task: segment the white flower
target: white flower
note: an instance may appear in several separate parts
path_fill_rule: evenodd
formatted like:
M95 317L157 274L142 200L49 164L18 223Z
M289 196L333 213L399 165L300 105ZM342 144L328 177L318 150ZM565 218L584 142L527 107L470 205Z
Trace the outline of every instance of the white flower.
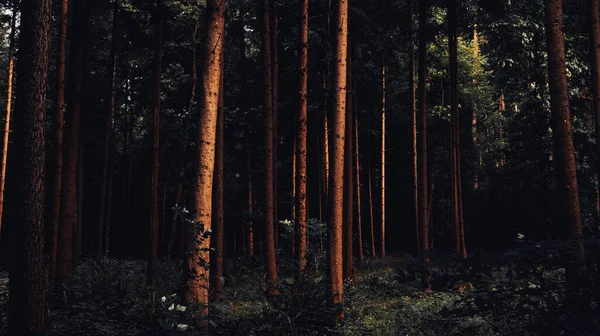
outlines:
M183 332L187 330L188 329L188 325L186 324L178 324L177 327L177 331Z
M186 309L186 307L178 304L175 308L177 311L184 312Z
M166 301L166 297L164 295L161 299L161 302L165 302Z
M175 308L174 304L170 304L172 305L167 309L170 311L171 311Z

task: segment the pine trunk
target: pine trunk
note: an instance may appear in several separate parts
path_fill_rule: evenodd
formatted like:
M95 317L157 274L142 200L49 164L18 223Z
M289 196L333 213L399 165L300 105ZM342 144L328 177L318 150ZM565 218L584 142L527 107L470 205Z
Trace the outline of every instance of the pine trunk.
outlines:
M215 273L212 278L214 279L215 299L223 299L224 275L224 250L225 246L224 242L225 238L224 215L224 206L223 202L224 192L223 187L224 161L224 107L223 96L224 56L221 59L221 76L219 92L219 103L217 120L216 149L214 179L214 193L213 197L214 211L213 217L214 233L214 238L213 245L215 249L214 256L215 263L214 268Z
M353 202L354 198L354 183L353 179L354 175L353 160L353 128L352 91L352 52L351 39L348 37L347 62L347 84L345 128L345 145L344 162L345 166L344 177L344 211L343 234L343 276L344 280L353 280L354 276L353 271L353 226L354 206Z
M385 125L386 89L385 66L386 65L382 65L381 74L381 95L382 102L381 111L381 211L380 244L380 249L379 254L383 259L385 256L385 218L386 214L385 209L385 155L386 149L385 134L386 132Z
M417 111L416 96L415 73L415 54L414 27L413 23L414 19L414 7L413 0L407 0L407 4L409 12L409 22L410 26L409 39L409 92L409 98L411 105L412 131L412 160L413 182L413 201L415 221L414 220L415 228L416 250L419 255L422 251L420 243L419 214L418 172L418 163L417 159L418 155L417 144L417 140L418 136L417 131Z
M417 167L418 165L419 212L418 216L421 233L421 251L422 253L429 249L428 191L427 164L427 148L426 103L426 80L427 70L426 66L427 56L427 51L426 47L427 41L427 31L428 5L425 0L421 0L419 4L420 13L419 18L419 83L418 88L419 108L417 117L418 131L417 145L418 159Z
M276 11L276 0L269 0L270 5L269 16L268 18L271 22L270 30L271 36L271 71L272 78L271 82L272 88L272 101L271 105L272 109L273 129L273 212L275 252L279 249L279 238L280 240L278 213L279 209L278 190L278 147L279 143L278 126L278 92L279 88L278 81L279 76L278 49L278 15Z

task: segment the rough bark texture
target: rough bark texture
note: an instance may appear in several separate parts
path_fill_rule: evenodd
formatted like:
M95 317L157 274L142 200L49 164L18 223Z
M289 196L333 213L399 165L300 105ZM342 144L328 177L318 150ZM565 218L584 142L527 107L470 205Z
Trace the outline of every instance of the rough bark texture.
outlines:
M85 55L88 18L88 0L83 0L76 3L73 15L73 39L71 47L70 67L69 102L66 111L65 144L60 205L60 219L58 237L56 280L57 285L70 283L73 269L73 234L77 221L77 174L80 139L80 113L82 105L83 95L82 87L85 70Z
M274 224L275 226L274 209L274 156L273 152L274 142L274 133L272 99L271 53L270 14L269 16L270 7L270 0L262 0L262 28L261 32L262 42L262 51L264 79L263 81L264 89L264 101L263 105L264 111L265 151L265 208L264 241L265 247L264 251L265 261L267 289L265 294L269 296L278 294L277 284L278 278L277 273Z
M552 117L552 132L554 144L554 159L558 179L558 184L563 193L565 221L570 227L570 238L579 239L582 235L582 223L581 225L576 169L567 86L565 52L563 28L562 0L545 0L545 17L548 57L548 74L551 98L550 102ZM577 254L576 263L572 281L572 286L576 288L580 286L583 278L584 252L582 242L576 242Z
M296 121L296 145L295 200L295 226L296 230L295 241L295 248L296 260L298 264L298 280L302 279L306 265L307 231L308 211L306 194L307 190L307 120L308 68L308 0L300 0L299 50L299 106Z
M344 212L343 235L343 276L344 280L353 280L354 276L353 271L353 240L354 192L354 185L353 150L354 141L352 136L353 130L352 90L352 52L351 39L348 37L347 66L347 83L345 133L345 151L344 155L345 159L344 163L345 167L344 176Z
M418 217L419 221L421 244L421 253L429 249L429 238L428 201L427 156L426 109L426 79L427 69L426 67L427 53L426 45L427 41L427 20L428 14L427 3L425 0L421 0L419 4L420 13L419 18L419 67L418 71L419 83L418 90L419 106L417 118L418 130L417 146L418 158L418 168L419 212Z
M329 185L328 220L328 257L331 303L338 308L343 301L342 244L343 208L344 180L344 145L345 133L347 54L348 26L348 0L337 0L332 10L334 31L334 57L335 65L333 69L333 100L331 118L330 170ZM343 319L343 311L338 309L336 319Z
M225 2L220 0L208 0L206 9L207 16L205 40L202 49L203 54L202 61L201 89L198 99L198 106L197 135L195 153L195 163L193 203L194 220L206 230L211 230L212 210L212 194L218 102L221 74L221 60L223 47ZM209 270L204 265L209 259L210 236L202 240L202 233L193 225L188 228L187 240L187 252L185 264L186 286L184 294L187 301L204 305L203 313L208 313Z
M156 6L156 11L154 15L154 40L155 44L154 57L154 79L152 133L152 151L151 198L150 246L147 267L147 283L150 288L151 309L153 311L156 292L156 275L159 226L159 208L158 204L159 182L158 184L159 177L160 121L161 97L162 61L163 27L163 4L162 0L158 0ZM152 317L154 312L150 311Z
M597 177L600 177L600 28L599 7L598 0L589 0L590 7L591 35L590 37L592 49L591 57L592 69L592 84L593 106L593 112L595 119L596 152L597 161L596 166L596 173ZM599 203L598 209L600 217L600 200ZM599 185L597 192L598 195L600 195Z
M380 240L379 245L380 249L379 254L382 258L385 257L385 219L386 215L385 208L385 160L386 145L385 136L386 130L385 126L386 122L385 110L386 104L386 86L385 69L385 65L382 65L381 74L381 100L381 148L381 212L380 235Z
M2 226L2 221L4 198L7 157L8 151L8 144L10 129L11 107L12 103L13 81L14 56L15 44L16 18L17 14L16 7L12 9L11 28L9 39L9 50L8 59L7 82L7 96L5 117L4 124L2 144L2 154L0 166L0 233Z
M9 334L14 335L44 334L47 330L46 287L44 252L44 215L45 145L44 124L46 105L46 97L51 9L51 0L22 0L21 5L21 19L17 71L15 118L15 152L20 154L16 156L14 169L18 190L16 206L18 210L18 223L11 232L12 251L11 255L9 293Z
M109 61L107 65L108 85L106 96L105 124L103 144L103 155L101 179L100 183L99 208L98 220L96 230L96 245L95 256L98 261L102 254L104 229L106 214L106 199L108 184L109 154L112 131L114 121L113 120L115 106L117 70L116 55L117 20L118 16L119 1L115 0L113 4L112 29L111 32L111 45L109 55Z
M216 146L214 179L214 192L213 199L214 209L213 220L214 230L213 246L215 250L214 255L214 270L215 274L211 276L214 280L215 299L223 299L224 275L224 250L225 246L224 241L225 237L224 214L224 191L223 187L224 161L224 111L223 92L224 88L223 77L224 56L221 59L221 76L219 94L219 104L217 120Z
M51 282L54 282L56 271L57 247L58 231L60 216L60 212L63 165L63 144L64 122L65 98L66 52L66 46L68 19L67 18L69 0L62 0L59 15L59 21L58 38L56 66L57 78L57 95L56 136L55 140L56 152L53 191L52 206L51 229L49 243L49 257L50 261L49 270L49 277Z

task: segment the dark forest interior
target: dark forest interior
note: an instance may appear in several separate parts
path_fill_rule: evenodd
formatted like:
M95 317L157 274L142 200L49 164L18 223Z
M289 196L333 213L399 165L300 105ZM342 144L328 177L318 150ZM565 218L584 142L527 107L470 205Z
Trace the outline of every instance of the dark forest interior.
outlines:
M185 0L0 0L0 99L2 142L0 165L0 335L600 335L600 0Z

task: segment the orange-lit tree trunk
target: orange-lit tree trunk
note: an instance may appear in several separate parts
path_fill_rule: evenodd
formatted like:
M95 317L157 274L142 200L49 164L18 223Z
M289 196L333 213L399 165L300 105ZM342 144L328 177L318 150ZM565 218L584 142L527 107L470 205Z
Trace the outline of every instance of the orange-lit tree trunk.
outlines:
M106 97L105 124L103 144L103 155L101 179L100 183L99 206L99 210L98 221L96 229L96 245L95 256L98 261L102 254L104 229L106 214L106 200L109 163L109 155L115 105L116 91L116 73L117 69L116 56L117 21L119 1L115 0L113 4L112 29L111 34L111 44L107 69L108 79L108 88Z
M210 234L203 238L203 232L210 232L212 220L212 196L218 104L221 76L221 61L223 49L225 2L218 0L208 0L206 10L206 33L202 48L202 65L201 90L198 96L198 108L197 133L195 153L195 161L193 205L194 225L188 225L185 268L186 281L185 285L184 296L187 302L202 304L201 313L208 314L209 269L204 265L209 262Z
M279 143L278 126L278 92L279 88L278 81L279 76L278 49L278 15L276 9L276 0L269 0L270 4L269 19L271 23L270 29L271 37L271 72L272 78L271 82L272 88L272 100L273 136L273 213L275 250L279 249L279 241L280 237L279 232L279 227L278 212L279 208L278 193L278 147Z
M271 72L272 68L271 59L271 49L270 17L269 13L271 8L270 4L271 0L262 0L262 28L261 32L262 44L263 71L264 75L263 83L264 87L264 105L265 153L265 199L264 248L267 289L265 295L270 296L278 294L277 284L278 280L276 258L276 240L274 227L275 223L274 213L275 202L274 195L274 130L272 83L272 79Z
M559 187L563 192L565 221L570 227L570 235L572 239L577 240L581 238L582 234L575 158L567 86L565 52L563 29L563 13L561 0L545 0L545 17L548 58L548 74L551 100L550 104L552 116L552 131L554 146L554 161L556 165L557 178ZM584 253L583 244L577 241L576 246L577 256L572 276L569 282L572 289L579 289L583 280Z
M419 106L417 118L418 130L417 146L418 154L418 170L419 194L418 198L419 204L419 212L418 217L419 221L421 244L420 244L422 253L429 249L429 238L428 201L427 157L426 108L426 79L427 69L426 67L427 53L426 45L427 41L427 30L428 6L426 0L421 0L419 4L420 13L419 18L419 69L418 73L419 81L418 90Z
M49 277L51 282L54 282L56 271L57 245L59 221L60 219L60 205L62 181L63 163L63 144L64 122L65 98L66 51L67 28L68 22L67 16L68 10L69 0L62 0L59 15L58 43L57 50L56 70L57 74L57 98L56 102L57 106L56 125L56 158L55 165L51 217L51 228L49 245L49 257L50 261L49 268Z
M361 264L364 260L363 241L362 231L361 202L360 166L359 145L358 118L358 111L354 108L354 116L353 121L354 125L353 129L354 135L354 153L353 153L355 168L354 175L355 173L356 198L355 196L356 204L356 222L357 239L358 243L357 245L358 249L357 252L358 260ZM351 100L350 104L354 103Z
M600 30L599 7L598 0L590 0L591 39L592 51L591 55L592 75L593 113L595 117L596 154L597 159L596 168L596 173L597 179L600 179ZM598 203L598 216L600 216L600 183L597 187Z
M65 144L60 205L60 221L59 225L56 276L56 284L58 285L70 283L73 269L73 239L74 229L77 224L77 174L80 139L80 114L83 97L83 82L85 67L86 36L88 21L88 1L84 0L76 3L73 18L73 40L71 45L70 70L71 79L70 83L69 102L66 111Z
M215 264L213 269L215 273L212 277L214 281L215 299L223 299L224 275L224 240L225 236L224 217L224 208L223 199L224 195L223 184L224 164L223 160L224 156L224 116L223 87L224 57L221 57L221 76L219 92L219 103L217 121L216 144L214 180L214 193L213 197L214 215L213 213L214 236L213 245L215 250L214 257Z
M14 52L15 48L15 40L16 20L17 12L16 6L12 8L11 29L9 40L8 69L7 74L7 96L5 117L4 124L2 146L2 153L0 171L0 233L2 226L2 221L4 198L4 192L6 172L6 168L8 149L8 142L10 130L10 123L12 99L13 83Z
M409 15L410 32L409 33L409 98L411 105L412 131L412 160L413 182L413 201L415 220L415 229L416 247L417 253L421 252L420 240L419 211L418 175L417 144L417 140L418 136L417 131L417 111L416 96L415 73L415 58L414 23L414 5L413 0L407 0L407 4Z
M14 168L17 190L16 194L17 224L11 232L11 254L9 292L9 323L8 334L17 335L46 334L48 319L46 304L46 284L44 254L44 233L45 139L44 128L46 105L46 97L51 9L51 0L24 0L20 2L22 10L19 43L17 71L15 115L15 150L16 156Z
M386 150L385 133L386 132L385 125L386 90L385 65L382 65L381 74L381 85L382 93L381 100L382 98L381 115L381 216L380 239L380 249L379 254L382 258L385 257L385 218L386 214L385 209L385 154Z
M295 248L296 260L298 264L298 271L297 280L302 281L306 265L307 231L308 211L306 194L307 188L307 116L308 72L308 0L300 0L299 44L299 107L296 119L296 150L295 197Z
M343 276L344 280L353 280L354 276L353 271L353 235L354 197L353 192L354 192L353 143L353 139L352 135L353 131L352 90L352 54L351 37L348 38L347 63L347 84L345 128L345 142L344 163L345 167L344 176L344 211L343 234Z
M336 320L343 320L343 312L340 306L343 302L342 243L343 208L344 182L344 150L345 128L347 67L348 15L348 0L338 0L333 7L332 18L335 33L333 39L335 65L333 69L333 100L331 118L331 133L330 162L331 166L329 182L328 224L328 259L331 302L336 308Z
M160 131L161 88L162 66L163 23L163 0L157 0L156 9L154 16L155 23L154 32L155 51L154 56L154 90L153 95L154 99L153 104L152 141L152 161L151 188L151 212L150 235L150 249L148 257L147 270L147 283L150 288L151 312L152 317L154 313L154 306L156 291L156 275L159 226L159 212L158 201L159 185L158 181L159 177L159 157L160 141L159 137Z

